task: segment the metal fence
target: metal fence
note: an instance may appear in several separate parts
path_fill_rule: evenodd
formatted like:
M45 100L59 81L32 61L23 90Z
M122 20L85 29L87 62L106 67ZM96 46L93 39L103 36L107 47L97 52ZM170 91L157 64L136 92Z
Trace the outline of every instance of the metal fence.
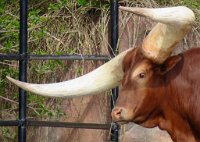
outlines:
M27 43L28 35L27 37L28 32L27 28L28 10L28 0L20 0L20 36L19 34L20 41L20 45L19 54L10 55L0 55L0 60L18 60L19 62L19 80L22 81L27 82L27 66L28 60L53 60L57 59L62 60L101 60L106 61L110 58L107 56L82 55L84 56L75 55L29 55L27 51ZM111 141L114 142L118 142L118 130L119 128L117 124L113 124L111 128L111 124L105 124L83 123L72 123L64 122L42 121L35 121L27 119L26 113L27 101L26 95L26 91L19 89L19 118L18 120L8 121L0 121L0 126L17 126L18 128L18 141L21 142L26 142L26 134L27 136L26 130L27 126L31 126L52 127L77 128L90 129L103 129L107 130L111 129ZM111 5L110 7L111 13L111 26L110 24L111 32L111 46L114 52L115 51L116 51L118 36L118 0L112 0L110 1ZM118 89L116 88L112 90L111 108L112 107L113 107L117 97L118 93Z

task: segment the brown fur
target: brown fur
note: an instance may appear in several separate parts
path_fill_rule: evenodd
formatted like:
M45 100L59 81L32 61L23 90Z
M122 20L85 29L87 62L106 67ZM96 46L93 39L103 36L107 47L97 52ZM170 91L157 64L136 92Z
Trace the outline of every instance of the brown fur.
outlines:
M200 49L197 48L191 49L182 54L170 57L161 65L158 65L145 58L140 52L139 48L136 48L128 53L124 59L124 76L122 84L122 88L119 95L116 105L112 112L113 120L120 123L133 122L145 127L150 128L158 126L159 128L167 131L175 142L200 142L200 94L199 96L200 88Z

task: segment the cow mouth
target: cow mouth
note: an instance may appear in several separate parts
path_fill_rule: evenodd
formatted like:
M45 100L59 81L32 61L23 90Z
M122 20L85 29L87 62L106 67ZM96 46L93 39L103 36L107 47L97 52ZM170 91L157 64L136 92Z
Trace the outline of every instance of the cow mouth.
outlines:
M142 126L152 117L153 113L150 113L150 114L143 116L139 116L135 117L131 120L122 120L124 119L114 121L114 123L116 123L120 125L124 125L130 123L134 123Z
M120 125L122 125L132 122L136 124L141 125L147 121L149 117L144 117L140 116L142 117L138 117L132 120L118 120L113 122L116 123Z
M125 119L121 117L122 118L115 120L114 118L113 122L119 124L119 125L123 125L129 123L130 122L134 122L130 119Z
M120 125L123 125L129 123L131 121L122 120L118 120L120 121L116 121L114 122Z

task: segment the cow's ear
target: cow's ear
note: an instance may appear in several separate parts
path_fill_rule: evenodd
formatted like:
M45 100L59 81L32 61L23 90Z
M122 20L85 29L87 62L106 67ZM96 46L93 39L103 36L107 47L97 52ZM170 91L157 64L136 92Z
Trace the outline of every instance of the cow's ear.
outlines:
M165 74L166 73L175 67L178 62L181 61L182 58L181 55L174 55L176 56L172 56L167 59L161 66L160 64L160 69L159 70L161 71L158 71L162 74Z

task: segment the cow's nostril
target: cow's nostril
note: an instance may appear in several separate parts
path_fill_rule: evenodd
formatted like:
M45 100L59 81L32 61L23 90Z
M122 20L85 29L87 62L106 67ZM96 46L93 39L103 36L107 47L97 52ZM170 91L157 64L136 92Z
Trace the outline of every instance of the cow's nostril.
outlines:
M121 110L120 110L116 112L116 115L120 115L121 114Z
M120 118L121 117L122 109L122 108L117 107L113 109L112 114L113 119L116 120Z

